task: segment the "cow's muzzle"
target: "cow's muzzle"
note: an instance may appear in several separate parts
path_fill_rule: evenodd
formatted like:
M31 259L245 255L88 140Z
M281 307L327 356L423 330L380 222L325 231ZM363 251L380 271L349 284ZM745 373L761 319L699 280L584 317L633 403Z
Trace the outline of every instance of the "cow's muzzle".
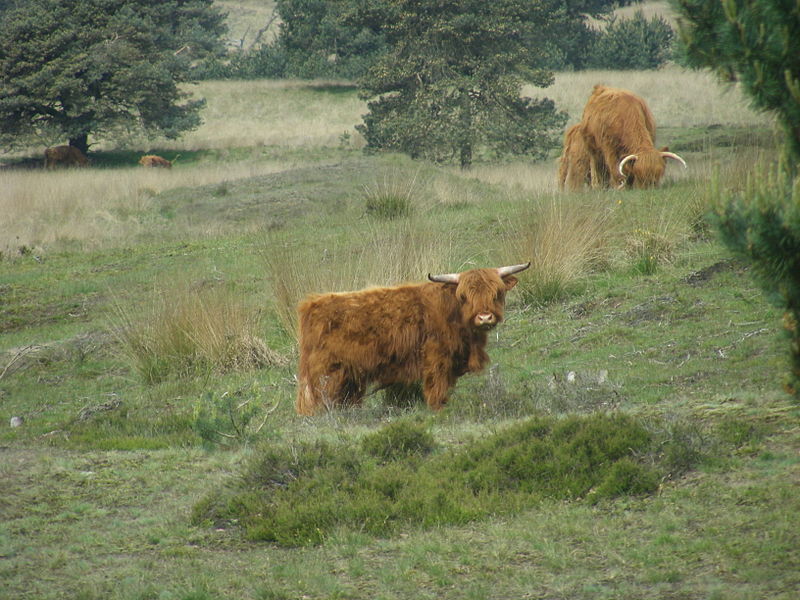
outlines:
M474 324L476 328L486 330L494 328L497 324L497 318L494 314L490 312L480 313L476 315L474 320Z

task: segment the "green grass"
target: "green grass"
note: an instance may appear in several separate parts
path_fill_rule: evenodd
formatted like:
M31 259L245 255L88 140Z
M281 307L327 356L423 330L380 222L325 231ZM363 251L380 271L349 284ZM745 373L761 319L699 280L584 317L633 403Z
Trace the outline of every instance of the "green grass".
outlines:
M369 156L340 146L267 145L191 151L165 146L159 154L182 153L171 174L179 185L154 186L144 202L128 203L98 196L90 211L131 229L88 238L68 230L28 231L27 251L3 251L0 272L0 596L24 598L520 598L793 598L800 584L799 409L780 389L788 354L779 312L766 302L743 263L732 260L703 220L712 172L727 186L741 186L754 157L772 152L761 124L753 126L676 126L663 132L678 153L687 145L691 169L671 174L659 190L551 195L554 165L481 165L468 175L390 155ZM293 306L303 293L424 279L429 272L527 261L546 206L560 206L568 224L601 213L601 234L567 284L541 301L527 272L509 296L505 322L489 337L492 364L485 374L460 379L445 410L432 415L414 394L371 394L363 406L306 419L294 415L296 352L292 321ZM147 323L155 297L174 307L210 290L225 290L226 303L246 307L256 336L289 362L245 370L202 368L168 372L148 384L136 373L113 329L120 312ZM543 423L548 431L612 421L635 433L617 462L560 468L576 477L542 483L532 473L553 464L534 457L536 450L571 460L581 457L564 437L530 438L531 427ZM367 213L364 190L385 176L414 183L409 214L383 220ZM96 188L139 173L122 150L97 156L102 168L90 175ZM248 509L280 503L286 547L269 541L269 525ZM282 466L314 459L319 462L294 481ZM551 242L566 253L574 242L564 233ZM221 177L192 181L196 173L220 168ZM289 95L326 95L294 85ZM25 418L21 427L8 426L13 416ZM406 498L405 513L390 499ZM20 228L29 221L20 202ZM516 177L533 172L533 183Z

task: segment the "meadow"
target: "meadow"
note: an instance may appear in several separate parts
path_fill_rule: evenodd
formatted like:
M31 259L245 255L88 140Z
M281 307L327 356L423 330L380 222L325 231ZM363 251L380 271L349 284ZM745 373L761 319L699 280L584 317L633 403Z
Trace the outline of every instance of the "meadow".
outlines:
M203 126L175 143L132 138L96 146L91 170L2 169L0 176L0 596L18 598L254 598L592 598L794 598L800 586L800 409L780 388L787 359L780 312L769 304L742 264L719 243L706 215L723 194L741 189L778 155L771 119L750 111L739 90L720 86L710 75L671 68L651 73L590 72L558 74L553 88L525 92L548 95L576 122L594 83L625 86L645 96L657 118L659 142L687 159L688 170L670 166L661 188L649 191L559 193L555 184L557 152L541 164L520 160L478 165L466 172L385 154L364 154L354 126L366 108L346 81L204 82L195 90L209 101ZM460 379L445 410L435 414L416 401L372 393L363 406L308 418L295 416L296 302L307 293L422 280L427 273L533 261L509 296L506 321L491 335L489 370ZM558 456L564 429L579 429L610 423L627 428L622 468L602 457L595 465L558 464L565 492L494 491L534 480L531 447ZM573 474L610 467L648 484L605 495L612 479L575 481ZM170 172L136 167L139 154L151 151L177 161ZM491 454L496 463L482 471L458 468ZM274 507L263 498L295 489ZM475 493L450 485L464 477ZM274 508L274 523L261 519Z

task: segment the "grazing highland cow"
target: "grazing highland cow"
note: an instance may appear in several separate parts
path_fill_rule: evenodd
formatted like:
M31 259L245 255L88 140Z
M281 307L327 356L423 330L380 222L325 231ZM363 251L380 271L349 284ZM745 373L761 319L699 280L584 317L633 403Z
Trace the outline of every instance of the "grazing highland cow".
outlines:
M163 168L170 169L172 166L172 162L159 156L155 155L145 155L140 158L139 163L141 166L148 167Z
M47 169L53 169L61 167L88 167L89 161L85 155L76 147L67 145L61 145L45 149L44 155L44 167Z
M655 119L642 98L626 90L612 88L596 84L585 107L581 123L583 135L591 157L592 186L596 187L614 185L619 188L627 187L646 188L656 186L664 175L667 157L676 160L686 166L685 161L665 147L659 150L654 147L655 135Z
M513 275L529 267L529 263L493 269L478 269L446 275L429 276L430 282L392 287L373 288L355 292L312 295L299 304L300 358L296 409L299 414L308 415L337 406L359 404L368 386L375 383L380 389L394 384L410 385L421 381L424 398L431 409L438 410L447 402L447 394L461 375L482 370L489 360L485 350L488 332L503 320L505 295L519 281Z

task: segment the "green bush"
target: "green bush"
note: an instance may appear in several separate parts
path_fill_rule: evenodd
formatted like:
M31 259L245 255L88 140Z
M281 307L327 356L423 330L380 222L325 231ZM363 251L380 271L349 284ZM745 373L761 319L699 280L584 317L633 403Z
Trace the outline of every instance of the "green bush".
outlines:
M588 68L629 70L652 69L658 68L672 57L675 33L667 21L658 15L647 21L642 11L637 11L631 19L612 18L606 29L597 36L587 62Z
M649 453L653 438L639 422L628 416L596 414L588 417L532 418L467 446L436 453L435 441L423 425L399 421L363 439L361 444L319 442L288 447L264 447L234 486L213 493L194 506L194 523L242 525L248 538L292 546L319 544L335 529L348 526L375 535L391 535L405 528L461 524L498 514L509 514L548 499L588 499L593 502L626 494L644 494L656 490L662 471L635 458Z
M424 426L406 421L398 421L362 439L362 448L369 455L384 461L394 460L415 455L422 456L429 454L437 447L432 434Z

